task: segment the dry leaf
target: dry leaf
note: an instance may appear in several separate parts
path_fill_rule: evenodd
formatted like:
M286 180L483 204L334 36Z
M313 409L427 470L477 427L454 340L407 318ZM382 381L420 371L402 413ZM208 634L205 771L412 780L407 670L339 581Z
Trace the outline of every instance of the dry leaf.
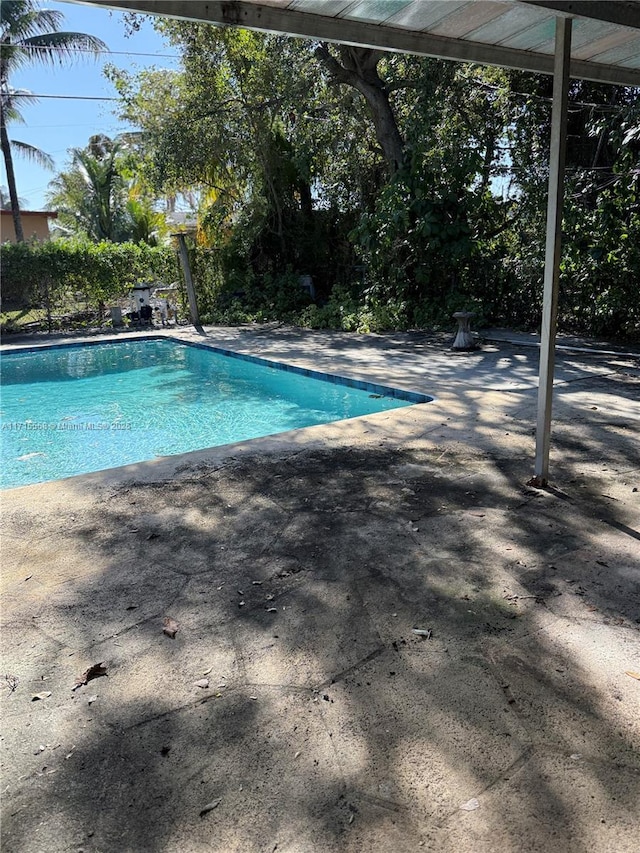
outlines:
M87 701L90 706L92 704L99 699L97 695L93 695L89 697Z
M16 691L18 685L20 681L19 677L11 674L6 674L4 677L10 692Z
M174 639L179 628L178 624L173 618L166 616L163 620L163 633L170 638Z
M45 699L51 696L53 692L49 691L44 691L46 692L42 692L35 694L32 695L31 701L36 701Z
M221 798L211 802L204 806L199 813L201 817L205 816L205 815L213 810L218 807L221 802Z
M460 806L459 809L467 811L472 811L478 809L480 805L478 799L473 798L468 801Z
M205 676L211 673L213 667L210 667L202 673L203 675L204 676Z
M205 678L204 678L194 682L194 686L195 686L202 689L207 689L209 686L209 679Z
M633 671L626 671L625 675L626 674L631 677L635 679L640 680L640 673Z
M76 684L70 689L75 690L82 686L87 684L90 680L107 675L106 667L103 661L93 665L86 670L80 677L76 679Z

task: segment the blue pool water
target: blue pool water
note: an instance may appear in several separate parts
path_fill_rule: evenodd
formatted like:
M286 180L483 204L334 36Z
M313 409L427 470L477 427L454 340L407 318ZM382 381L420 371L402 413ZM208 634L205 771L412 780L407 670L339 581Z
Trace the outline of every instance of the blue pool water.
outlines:
M164 339L64 346L4 354L1 359L2 487L13 487L56 479L286 431L392 409L432 399L373 386L351 387L346 380L328 381L247 357L233 357L208 349Z

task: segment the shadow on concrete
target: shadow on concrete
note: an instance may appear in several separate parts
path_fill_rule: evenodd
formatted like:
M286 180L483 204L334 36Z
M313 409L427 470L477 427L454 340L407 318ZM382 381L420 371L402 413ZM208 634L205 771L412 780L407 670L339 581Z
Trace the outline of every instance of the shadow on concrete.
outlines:
M637 683L624 672L638 668L640 603L637 502L631 493L638 476L637 435L624 425L624 410L612 415L560 396L555 436L555 489L543 493L523 485L531 472L521 442L530 441L529 398L516 393L502 412L491 413L469 398L478 420L472 426L443 422L443 432L404 445L382 433L359 447L300 448L190 469L171 482L132 482L73 499L72 480L59 506L7 509L6 524L16 548L17 581L8 589L3 616L10 671L20 672L21 688L3 697L5 782L3 832L7 850L230 851L402 851L422 848L435 851L633 850L640 785ZM71 693L75 676L96 661L107 661L109 675ZM630 388L626 377L612 377L592 387L614 403ZM181 625L174 641L161 633L166 614ZM46 700L27 701L41 689L53 691ZM475 797L480 808L459 810Z

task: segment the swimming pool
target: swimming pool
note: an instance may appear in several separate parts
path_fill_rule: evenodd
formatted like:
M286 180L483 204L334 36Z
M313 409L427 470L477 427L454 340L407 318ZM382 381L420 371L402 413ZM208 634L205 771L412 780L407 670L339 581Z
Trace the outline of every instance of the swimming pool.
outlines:
M3 488L32 484L216 446L430 401L428 396L345 379L196 344L189 344L165 338L56 346L3 353L0 365L2 383L1 426L3 463L0 484Z

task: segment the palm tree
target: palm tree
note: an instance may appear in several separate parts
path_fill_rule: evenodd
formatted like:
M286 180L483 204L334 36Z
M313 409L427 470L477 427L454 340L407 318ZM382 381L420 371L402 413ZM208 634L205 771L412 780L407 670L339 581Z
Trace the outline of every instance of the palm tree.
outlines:
M11 202L9 194L8 188L4 186L0 186L0 209L4 210L10 210L11 206ZM24 199L20 198L18 202L22 205L26 204L25 203Z
M119 142L101 134L90 137L87 147L70 149L71 161L68 170L59 173L50 183L46 201L59 210L63 224L69 223L87 234L91 239L117 241L124 237L127 194L126 185L118 167L118 157L121 147Z
M67 228L70 233L82 233L96 241L106 240L114 242L129 240L155 245L166 230L165 216L155 210L152 196L138 174L136 155L130 149L125 136L112 139L105 135L99 134L90 137L87 147L70 149L70 160L67 169L57 174L50 183L47 194L47 203L59 213L58 225Z
M16 123L25 124L25 121L18 107L22 104L33 103L37 102L37 97L27 90L8 87L3 98L5 124ZM27 143L12 139L10 141L12 151L15 151L46 169L53 169L54 162L52 157L40 149Z
M18 103L36 99L28 93L13 89L10 84L11 72L30 62L40 62L55 65L73 57L73 51L79 48L97 53L107 48L103 41L93 36L80 33L59 31L65 16L60 12L40 8L36 0L0 0L0 145L4 158L15 231L17 241L24 241L12 154L12 143L8 135L7 126L8 122L21 120ZM22 143L13 143L15 150L38 161L51 164L51 159L37 148Z

